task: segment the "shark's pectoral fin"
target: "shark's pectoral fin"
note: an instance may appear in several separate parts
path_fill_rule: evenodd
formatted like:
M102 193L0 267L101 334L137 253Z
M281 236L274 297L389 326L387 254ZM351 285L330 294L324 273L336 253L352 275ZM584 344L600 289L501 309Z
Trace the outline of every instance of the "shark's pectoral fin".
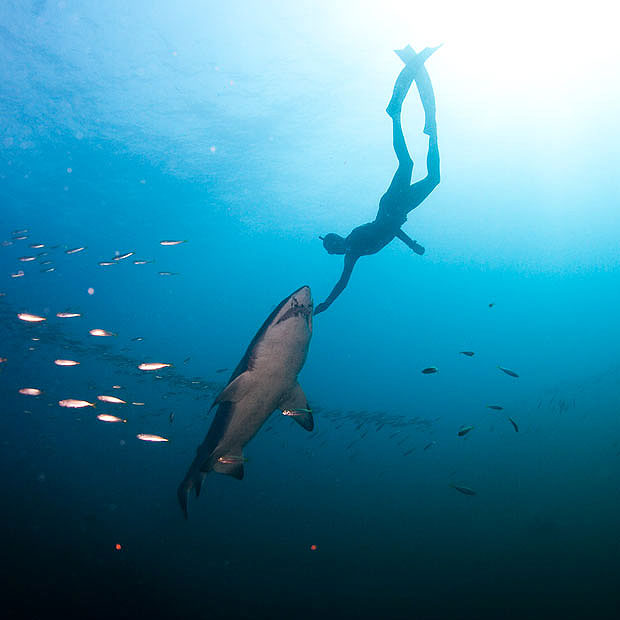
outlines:
M244 459L241 453L234 455L226 455L219 457L213 466L213 471L226 475L229 475L239 480L242 480L244 476L244 467L243 465Z
M249 371L245 371L228 384L216 398L212 406L212 407L222 402L238 402L251 390L254 385L254 381Z
M314 423L312 413L306 397L300 385L296 382L294 386L285 396L279 406L282 410L283 414L291 417L306 430L311 431L314 429Z

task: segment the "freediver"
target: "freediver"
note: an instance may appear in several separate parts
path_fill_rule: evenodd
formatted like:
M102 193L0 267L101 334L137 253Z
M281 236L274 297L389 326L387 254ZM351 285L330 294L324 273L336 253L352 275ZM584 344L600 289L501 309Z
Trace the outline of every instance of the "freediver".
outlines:
M420 205L440 182L440 167L435 114L435 98L430 78L423 63L437 48L426 48L418 54L408 46L395 52L406 63L396 80L392 96L385 112L392 118L393 136L393 147L398 160L398 168L388 189L380 200L378 212L375 220L357 227L345 238L332 232L320 238L328 254L344 254L344 267L340 278L325 301L316 306L315 315L325 311L343 291L347 285L356 262L362 256L375 254L397 237L416 253L422 255L425 249L406 234L400 227L406 222L408 213ZM425 124L424 131L429 137L427 160L427 177L411 185L413 162L407 149L401 125L401 112L403 101L415 79L425 114Z

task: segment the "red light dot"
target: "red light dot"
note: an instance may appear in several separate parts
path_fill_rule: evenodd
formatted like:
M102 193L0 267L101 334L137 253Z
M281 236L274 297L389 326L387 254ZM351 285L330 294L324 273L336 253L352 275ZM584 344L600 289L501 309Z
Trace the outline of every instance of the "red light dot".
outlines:
M121 544L117 543L116 545L115 543L115 549L118 551L122 549L122 548Z
M316 551L317 549L317 545L313 544L310 547L310 548L312 551Z

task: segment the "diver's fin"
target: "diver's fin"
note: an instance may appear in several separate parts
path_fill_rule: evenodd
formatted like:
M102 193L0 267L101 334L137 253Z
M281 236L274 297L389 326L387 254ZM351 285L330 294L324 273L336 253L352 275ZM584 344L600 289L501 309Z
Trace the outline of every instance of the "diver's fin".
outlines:
M239 480L242 480L244 476L244 468L243 463L244 459L242 455L224 455L217 460L213 466L213 471L226 475L229 475Z
M444 44L434 47L425 47L420 53L416 54L412 47L408 45L404 48L400 50L395 50L395 52L404 63L413 67L422 65L429 57Z
M238 402L244 397L253 386L253 379L249 371L245 371L238 376L222 390L213 403L212 407L222 402Z
M413 60L416 56L416 53L410 45L407 45L406 47L400 50L394 50L395 52L403 62L403 63L407 64Z

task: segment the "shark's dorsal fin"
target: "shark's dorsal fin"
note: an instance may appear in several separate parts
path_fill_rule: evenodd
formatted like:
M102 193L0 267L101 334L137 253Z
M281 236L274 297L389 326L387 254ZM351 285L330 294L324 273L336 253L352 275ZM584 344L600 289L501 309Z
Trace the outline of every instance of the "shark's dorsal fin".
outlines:
M212 407L222 402L239 402L251 389L254 382L250 372L249 371L245 371L238 376L224 388L216 398L212 406Z
M282 400L279 406L283 411L284 414L291 417L306 430L311 431L314 429L314 423L312 413L305 395L300 385L297 381L292 389L288 392Z

